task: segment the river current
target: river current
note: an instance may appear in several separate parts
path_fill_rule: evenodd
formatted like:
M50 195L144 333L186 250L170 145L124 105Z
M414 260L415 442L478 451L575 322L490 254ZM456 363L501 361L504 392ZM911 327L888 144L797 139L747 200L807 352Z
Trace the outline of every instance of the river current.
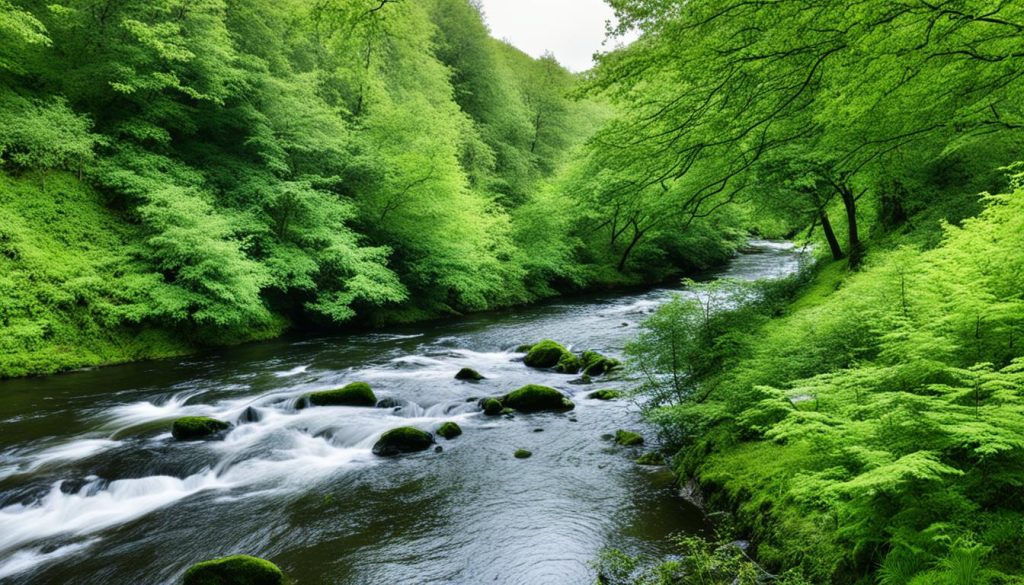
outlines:
M594 389L627 387L629 381L596 379L590 386L569 383L577 377L527 368L515 347L552 337L577 351L592 349L618 358L644 318L680 291L666 287L638 292L593 294L521 308L374 332L255 344L183 359L145 362L51 377L0 381L0 584L173 584L192 563L229 554L251 554L273 560L298 584L592 584L596 578L591 563L604 547L654 553L663 551L669 534L705 530L703 514L679 498L666 469L637 466L633 461L643 450L615 446L607 437L618 429L642 431L652 449L655 436L629 401L603 402L586 398ZM503 394L529 383L551 385L570 395L577 405L570 413L484 417L470 398ZM747 252L705 278L761 279L787 275L797 268L802 255L786 243L752 241ZM450 441L437 438L443 449L383 460L370 453L375 440L388 429L409 425L432 431L448 420L458 422L465 434ZM352 381L367 381L381 398L397 399L400 409L338 407L293 408L297 399L308 392L338 387ZM170 435L170 421L188 415L212 416L235 424L219 441L177 442ZM454 373L470 366L487 377L481 382L457 382ZM518 447L534 452L530 459L514 459Z

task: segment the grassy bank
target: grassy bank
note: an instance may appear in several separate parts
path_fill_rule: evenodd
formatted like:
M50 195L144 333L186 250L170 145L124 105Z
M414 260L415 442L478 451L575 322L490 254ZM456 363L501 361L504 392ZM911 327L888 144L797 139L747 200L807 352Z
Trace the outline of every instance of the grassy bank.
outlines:
M681 479L698 478L713 509L732 511L736 534L756 542L756 559L770 571L795 570L814 583L957 584L1020 583L1024 565L1024 505L1010 496L1024 481L1024 196L1019 188L1014 193L984 198L985 211L958 227L945 224L940 244L928 250L908 243L916 239L895 235L874 248L862 270L850 271L844 261L822 264L809 276L748 291L741 307L703 319L700 303L680 302L665 309L672 318L651 320L631 350L647 382L640 390L650 401L649 416L660 425L667 441L679 450L674 461ZM673 370L687 381L673 385Z

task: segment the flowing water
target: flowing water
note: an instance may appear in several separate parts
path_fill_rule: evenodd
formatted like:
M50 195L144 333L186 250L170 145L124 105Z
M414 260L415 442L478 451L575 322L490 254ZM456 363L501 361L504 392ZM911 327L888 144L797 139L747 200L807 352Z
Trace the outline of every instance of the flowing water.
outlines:
M585 398L594 389L626 387L626 380L600 380L590 386L569 384L575 377L525 367L515 346L551 337L579 350L594 349L618 358L641 320L676 292L663 287L638 293L591 295L505 312L484 314L380 332L256 344L194 358L147 362L53 377L0 381L0 584L175 584L189 564L226 554L249 553L275 561L298 584L402 584L406 583L593 584L591 562L602 548L612 546L636 552L659 552L670 533L703 531L703 515L678 497L665 470L634 465L637 450L613 446L606 436L621 427L650 433L629 401L602 402ZM571 413L484 417L470 398L505 393L528 383L551 385L571 395L577 406ZM388 459L372 456L371 447L383 431L408 424L431 431L448 419L460 423L465 434L450 441L437 438L443 449ZM705 276L756 279L788 274L797 267L801 255L786 244L757 241L725 269ZM396 398L402 408L292 407L301 395L358 380L370 382L380 398ZM178 442L170 437L170 421L184 415L212 416L236 424L220 441ZM461 367L474 367L487 377L479 383L453 380ZM534 451L531 459L514 459L517 447Z

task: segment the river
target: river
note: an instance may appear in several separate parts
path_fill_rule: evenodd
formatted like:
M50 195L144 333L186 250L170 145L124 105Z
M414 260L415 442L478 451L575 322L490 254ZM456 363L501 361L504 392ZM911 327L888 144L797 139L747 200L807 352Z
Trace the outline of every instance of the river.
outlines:
M553 301L530 307L372 332L254 344L185 359L152 361L56 376L0 382L0 584L172 584L192 562L243 552L276 562L298 584L592 584L595 576L590 563L605 546L652 554L662 551L669 534L705 530L703 515L678 497L666 469L637 466L632 460L642 451L613 445L606 436L623 427L654 437L629 401L602 402L584 397L594 389L626 387L624 379L573 386L574 377L525 367L515 346L553 337L576 350L592 349L617 357L647 315L677 292L668 287L632 293L606 293ZM502 394L528 383L551 385L571 395L577 407L569 413L484 417L469 398ZM754 240L747 252L705 278L761 279L792 273L802 256L788 244ZM444 451L378 459L369 450L384 430L409 425L431 430L448 419L459 423L465 434L450 441L437 438ZM398 398L402 409L335 407L293 408L300 395L359 380L371 383L380 398ZM210 416L237 423L220 441L179 442L170 437L170 421L184 415ZM462 367L474 367L487 377L481 382L458 382L452 377ZM517 447L534 452L530 459L514 459Z

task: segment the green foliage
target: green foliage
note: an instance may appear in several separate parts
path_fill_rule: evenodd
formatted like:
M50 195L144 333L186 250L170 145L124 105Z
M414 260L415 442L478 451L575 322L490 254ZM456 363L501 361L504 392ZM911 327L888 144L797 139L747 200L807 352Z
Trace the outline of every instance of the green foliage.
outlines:
M1024 191L984 198L984 212L956 227L946 224L940 246L927 251L902 247L875 251L859 273L845 273L842 262L826 266L788 307L783 301L794 292L791 283L775 283L778 294L731 294L735 307L721 304L713 311L712 294L670 304L648 322L630 352L645 380L639 394L649 399L647 410L681 452L682 470L698 475L715 502L735 511L743 527L760 542L758 557L771 567L799 567L816 580L846 583L873 576L883 583L986 583L1022 571L1020 555L1002 552L1018 545L1018 535L1005 542L994 534L1018 534L1024 525L1024 510L1002 496L1020 485L1024 449L1022 353L1019 341L1024 318L1020 276L1024 262Z

